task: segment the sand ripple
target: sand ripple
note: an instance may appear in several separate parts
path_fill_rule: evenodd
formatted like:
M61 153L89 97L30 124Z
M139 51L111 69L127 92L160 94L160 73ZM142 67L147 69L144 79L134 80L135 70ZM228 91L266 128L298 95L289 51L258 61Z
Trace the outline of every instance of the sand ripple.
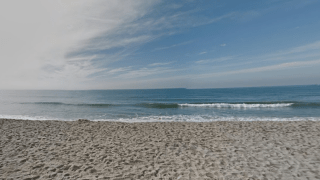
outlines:
M158 179L184 180L188 179L320 179L320 122L223 122L201 123L131 123L76 121L72 122L50 121L36 121L0 119L0 134L1 138L0 161L0 179L22 179L26 180L43 179Z

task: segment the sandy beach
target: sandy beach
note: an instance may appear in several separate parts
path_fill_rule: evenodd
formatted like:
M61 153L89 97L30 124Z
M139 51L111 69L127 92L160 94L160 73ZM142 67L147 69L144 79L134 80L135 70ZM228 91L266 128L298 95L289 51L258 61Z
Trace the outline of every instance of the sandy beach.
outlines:
M93 122L85 120L71 121L39 121L0 119L0 135L1 139L0 160L0 179L22 179L26 180L43 179L154 179L177 179L181 180L190 179L320 179L320 122L228 122L194 123L171 122L147 123Z

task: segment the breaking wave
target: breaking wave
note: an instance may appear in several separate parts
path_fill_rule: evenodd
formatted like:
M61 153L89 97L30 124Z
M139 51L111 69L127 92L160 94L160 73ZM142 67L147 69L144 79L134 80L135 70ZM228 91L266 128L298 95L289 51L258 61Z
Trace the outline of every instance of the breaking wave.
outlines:
M297 108L307 107L314 108L318 108L320 107L320 103L294 102L253 102L231 103L225 103L223 102L219 103L213 102L215 103L151 103L129 104L118 104L96 103L92 104L88 103L75 103L75 104L59 102L28 102L20 104L24 104L46 105L61 106L79 106L90 107L105 108L117 106L137 106L147 108L165 109L170 108L185 108L189 107L202 108L236 108L240 109L253 108L282 108L286 107Z
M287 117L289 118L281 117L261 117L251 116L247 117L227 116L223 116L201 115L172 115L168 116L162 115L164 116L146 116L127 118L105 119L89 119L92 121L100 121L123 122L131 123L140 122L205 122L228 121L320 121L320 117ZM38 116L11 115L0 115L0 119L9 119L32 120L53 120L70 121L74 121L78 119L60 119L48 117Z
M284 107L288 107L293 105L295 103L266 103L262 104L256 103L214 103L210 104L179 104L180 106L185 107L204 107L221 108L271 108Z

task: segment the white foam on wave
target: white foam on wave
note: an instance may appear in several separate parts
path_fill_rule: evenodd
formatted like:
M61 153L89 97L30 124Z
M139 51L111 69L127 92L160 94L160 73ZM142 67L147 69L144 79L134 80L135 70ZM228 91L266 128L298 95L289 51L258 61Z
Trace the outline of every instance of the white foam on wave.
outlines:
M227 121L320 121L320 117L292 117L288 118L278 117L257 117L253 116L247 117L225 116L203 115L172 115L168 116L155 116L137 117L129 118L107 119L90 119L88 120L95 121L100 121L123 122L132 123L141 122L204 122ZM75 121L79 119L61 119L48 117L38 116L11 115L0 115L0 119L8 119L31 120L50 120L71 121Z
M193 115L173 115L171 116L157 116L139 117L131 118L109 119L95 119L92 121L106 121L125 122L129 123L142 122L206 122L225 121L320 121L320 117L293 117L289 118L273 117L239 117L231 116L227 117L215 116Z
M292 105L294 103L283 103L265 104L244 104L246 103L239 104L221 103L213 103L211 104L179 104L179 106L194 107L204 107L221 108L269 108L284 107L288 107Z
M27 120L63 120L61 119L53 118L41 116L36 116L20 115L0 115L0 119L12 119Z

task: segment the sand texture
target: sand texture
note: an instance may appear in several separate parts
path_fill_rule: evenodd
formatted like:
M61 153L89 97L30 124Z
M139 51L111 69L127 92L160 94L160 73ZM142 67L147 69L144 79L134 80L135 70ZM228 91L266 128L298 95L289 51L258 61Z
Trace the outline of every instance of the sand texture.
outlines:
M46 179L116 179L120 180L131 179L170 179L174 180L205 179L282 179L286 180L297 179L320 179L320 122L223 122L201 123L130 123L108 122L92 122L83 120L70 122L54 121L37 121L0 119L0 135L1 139L0 160L0 179L21 179L25 180Z

